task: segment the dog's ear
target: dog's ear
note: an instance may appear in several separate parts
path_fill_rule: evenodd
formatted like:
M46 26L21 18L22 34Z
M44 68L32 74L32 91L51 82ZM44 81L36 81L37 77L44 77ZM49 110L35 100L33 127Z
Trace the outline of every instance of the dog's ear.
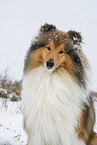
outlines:
M82 42L82 38L80 33L75 31L71 31L73 30L69 31L67 32L69 33L67 33L69 37L73 42L73 44L81 45L79 44Z
M51 31L55 31L56 27L54 25L50 24L47 24L47 23L43 26L42 26L40 31L44 33L47 32Z

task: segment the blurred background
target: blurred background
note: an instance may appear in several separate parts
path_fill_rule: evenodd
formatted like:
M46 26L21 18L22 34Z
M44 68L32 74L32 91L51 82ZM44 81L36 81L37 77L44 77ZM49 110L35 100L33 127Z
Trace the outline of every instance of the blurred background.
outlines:
M21 80L23 75L24 58L29 47L31 43L31 41L36 35L41 26L45 24L46 22L52 24L56 25L57 28L62 30L65 31L73 30L81 32L81 34L83 38L83 42L84 42L82 46L83 50L87 57L89 61L91 66L92 78L92 88L97 91L97 82L96 84L97 78L97 0L62 0L58 1L54 0L6 0L0 0L0 74L3 74L6 69L8 73L10 78L16 80Z

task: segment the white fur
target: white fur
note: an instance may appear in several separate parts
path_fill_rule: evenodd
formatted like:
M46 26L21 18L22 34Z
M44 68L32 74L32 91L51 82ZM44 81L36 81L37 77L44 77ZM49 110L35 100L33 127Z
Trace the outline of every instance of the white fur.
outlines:
M54 73L45 70L43 66L40 67L36 69L34 69L29 73L25 74L23 80L23 88L22 92L23 102L23 111L26 129L29 137L28 138L28 144L31 145L85 145L84 141L78 138L78 137L77 133L75 129L77 126L77 119L81 113L83 101L87 103L86 91L79 86L68 73L61 69Z

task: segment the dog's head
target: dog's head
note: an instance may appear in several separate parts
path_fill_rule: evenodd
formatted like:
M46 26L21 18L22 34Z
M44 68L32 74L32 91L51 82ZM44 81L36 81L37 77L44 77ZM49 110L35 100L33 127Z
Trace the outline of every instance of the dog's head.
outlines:
M87 60L81 49L82 38L79 32L73 31L63 32L58 30L55 26L47 24L43 25L45 26L42 26L39 32L39 35L36 37L34 42L32 42L32 44L28 52L25 62L25 67L24 71L27 72L32 70L33 69L42 65L47 71L51 71L53 73L57 71L57 69L63 69L68 73L74 78L78 78L77 79L81 84L85 85L85 80L84 82L85 74L84 68L88 66Z

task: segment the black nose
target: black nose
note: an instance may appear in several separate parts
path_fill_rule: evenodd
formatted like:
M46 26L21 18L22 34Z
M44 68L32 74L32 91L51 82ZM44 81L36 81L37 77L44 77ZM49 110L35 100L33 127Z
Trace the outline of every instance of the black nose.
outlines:
M46 64L47 68L50 69L54 66L54 62L53 59L51 59L47 61Z

